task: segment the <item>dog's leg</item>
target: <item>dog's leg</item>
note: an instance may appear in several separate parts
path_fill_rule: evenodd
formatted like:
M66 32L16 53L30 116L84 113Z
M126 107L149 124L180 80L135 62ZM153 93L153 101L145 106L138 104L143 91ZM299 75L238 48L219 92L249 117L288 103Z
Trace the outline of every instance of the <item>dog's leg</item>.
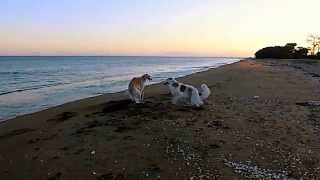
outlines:
M135 98L135 102L138 104L140 104L141 103L140 96L139 96Z
M142 93L141 92L137 94L137 99L138 103L143 103L142 100Z
M140 97L141 104L142 103L144 103L144 90L142 90Z
M134 98L135 103L139 103L139 98L137 97L137 93L136 95L135 93Z
M179 96L174 96L172 99L172 104L178 105L176 104L178 104Z
M203 101L201 99L197 90L198 89L192 89L191 94L191 105L198 107L199 107L203 105Z
M135 92L133 96L134 96L134 100L137 104L141 103L141 96L140 91L136 90L133 92Z

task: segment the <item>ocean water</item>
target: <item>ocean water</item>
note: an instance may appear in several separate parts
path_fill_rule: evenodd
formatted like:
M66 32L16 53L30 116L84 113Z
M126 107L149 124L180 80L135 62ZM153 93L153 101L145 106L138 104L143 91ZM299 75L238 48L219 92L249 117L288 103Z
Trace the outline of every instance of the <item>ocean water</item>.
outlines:
M21 115L41 110L68 102L107 93L120 91L126 89L131 78L146 73L152 74L153 79L152 83L157 83L169 77L178 77L183 76L215 67L236 62L240 60L236 58L184 58L162 57L0 57L0 121L15 117Z

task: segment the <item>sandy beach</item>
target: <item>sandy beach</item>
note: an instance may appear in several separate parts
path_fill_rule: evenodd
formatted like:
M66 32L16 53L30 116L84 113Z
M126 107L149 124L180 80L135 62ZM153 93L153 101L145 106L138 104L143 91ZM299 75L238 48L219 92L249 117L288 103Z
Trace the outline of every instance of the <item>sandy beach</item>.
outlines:
M320 63L312 60L244 60L237 63L179 78L182 82L197 85L206 82L213 92L203 109L194 109L187 107L178 107L171 104L169 92L164 85L158 84L146 87L146 104L136 105L129 102L125 92L104 95L69 103L50 109L9 120L0 124L0 179L6 180L17 179L31 180L40 179L56 180L61 179L97 180L118 179L221 179L242 179L246 178L267 179L282 179L286 178L299 179L315 179L320 176L320 106L309 106L306 102L320 100Z

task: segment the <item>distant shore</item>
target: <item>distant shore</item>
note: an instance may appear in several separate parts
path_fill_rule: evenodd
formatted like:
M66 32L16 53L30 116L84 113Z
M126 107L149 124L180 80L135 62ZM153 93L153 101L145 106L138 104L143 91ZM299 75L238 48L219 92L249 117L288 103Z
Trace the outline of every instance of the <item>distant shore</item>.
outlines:
M129 102L124 91L76 101L35 113L18 117L0 124L0 179L141 179L206 179L264 178L316 178L320 176L318 169L320 165L319 132L320 107L304 106L305 101L320 100L320 63L310 60L259 60L251 59L179 78L183 82L196 85L206 82L213 92L203 110L175 106L171 104L167 88L161 84L149 85L146 90L146 103L142 105L135 105Z

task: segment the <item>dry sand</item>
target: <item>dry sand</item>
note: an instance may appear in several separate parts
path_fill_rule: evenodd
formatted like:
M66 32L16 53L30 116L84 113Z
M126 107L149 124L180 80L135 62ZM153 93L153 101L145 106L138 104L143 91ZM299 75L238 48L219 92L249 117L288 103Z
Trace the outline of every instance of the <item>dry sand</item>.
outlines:
M203 110L175 106L170 103L170 97L166 88L161 84L149 86L146 90L147 102L143 105L130 104L124 92L106 95L77 101L36 113L16 118L0 124L0 180L23 180L46 179L50 180L67 179L99 180L114 179L223 179L263 178L268 179L298 178L302 177L306 179L320 177L320 107L305 106L304 102L311 100L320 100L319 63L312 61L307 62L288 60L247 60L185 77L179 80L196 86L205 81L213 92Z

